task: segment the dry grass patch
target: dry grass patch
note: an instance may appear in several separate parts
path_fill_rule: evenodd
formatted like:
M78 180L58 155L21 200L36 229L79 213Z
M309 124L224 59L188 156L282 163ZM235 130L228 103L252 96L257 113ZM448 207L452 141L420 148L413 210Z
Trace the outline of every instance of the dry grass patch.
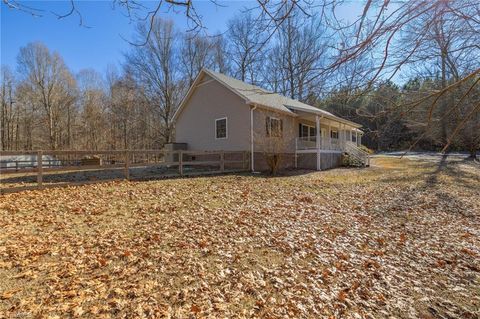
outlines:
M396 317L411 318L478 318L480 303L479 257L480 253L479 195L480 173L477 167L462 163L437 164L404 159L378 158L369 169L343 169L272 178L246 175L176 179L147 182L118 182L5 195L0 200L0 317L63 318L67 316L92 318L135 317L155 318L160 317L191 318L213 317L318 318L327 317L362 318Z

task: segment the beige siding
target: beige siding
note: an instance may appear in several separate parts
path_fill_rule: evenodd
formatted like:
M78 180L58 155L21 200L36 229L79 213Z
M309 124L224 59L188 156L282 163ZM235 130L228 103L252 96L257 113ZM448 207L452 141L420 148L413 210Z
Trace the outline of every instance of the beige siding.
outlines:
M255 151L258 152L268 151L269 148L277 148L277 150L287 153L295 153L295 137L298 135L297 130L297 123L294 117L281 113L275 112L260 108L257 108L254 112L254 129ZM281 119L283 122L283 133L281 145L274 145L276 140L266 136L266 120L267 116Z
M250 148L250 110L249 106L245 104L244 100L224 86L216 81L209 81L212 79L207 75L205 75L200 86L196 88L176 120L175 131L175 140L179 143L186 143L189 150L214 150L237 151L248 151ZM227 117L227 139L216 139L215 134L215 119Z

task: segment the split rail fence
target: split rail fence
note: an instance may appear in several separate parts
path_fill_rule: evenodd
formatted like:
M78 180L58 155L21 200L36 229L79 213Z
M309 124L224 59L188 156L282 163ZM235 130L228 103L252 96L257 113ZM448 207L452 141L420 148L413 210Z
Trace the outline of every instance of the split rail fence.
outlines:
M42 188L86 184L123 179L132 180L146 180L159 179L167 177L215 174L248 171L250 166L248 152L236 151L194 151L180 150L176 151L154 150L75 151L0 151L0 193L5 193Z

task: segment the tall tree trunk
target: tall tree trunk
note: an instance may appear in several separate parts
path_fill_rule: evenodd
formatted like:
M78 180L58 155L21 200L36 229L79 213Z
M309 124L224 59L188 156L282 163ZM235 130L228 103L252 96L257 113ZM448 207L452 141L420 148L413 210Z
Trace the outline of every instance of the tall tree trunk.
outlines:
M477 158L477 148L475 147L471 147L469 150L470 156L469 154L469 158L473 159L474 160L478 159Z
M68 106L67 115L67 148L70 149L71 149L71 117L70 106Z
M442 90L446 88L447 87L446 68L446 53L444 49L442 47L441 52L441 88ZM442 117L440 125L441 125L441 142L442 144L446 143L447 139L447 132L448 118L446 117ZM448 104L447 100L448 96L444 95L442 96L441 105L441 115L445 114L446 111L447 113Z

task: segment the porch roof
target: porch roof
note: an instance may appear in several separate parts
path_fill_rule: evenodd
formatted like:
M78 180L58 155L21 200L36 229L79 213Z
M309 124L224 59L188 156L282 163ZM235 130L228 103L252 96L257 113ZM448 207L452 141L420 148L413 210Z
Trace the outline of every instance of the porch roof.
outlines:
M322 123L325 119L326 120L333 122L344 124L348 126L353 128L354 131L363 132L359 129L363 126L359 124L339 117L327 112L325 112L329 114L320 113L315 111L307 110L302 110L298 108L294 109L292 107L292 111L296 113L298 118L308 120L306 121L315 122L316 120L316 116L319 116Z

